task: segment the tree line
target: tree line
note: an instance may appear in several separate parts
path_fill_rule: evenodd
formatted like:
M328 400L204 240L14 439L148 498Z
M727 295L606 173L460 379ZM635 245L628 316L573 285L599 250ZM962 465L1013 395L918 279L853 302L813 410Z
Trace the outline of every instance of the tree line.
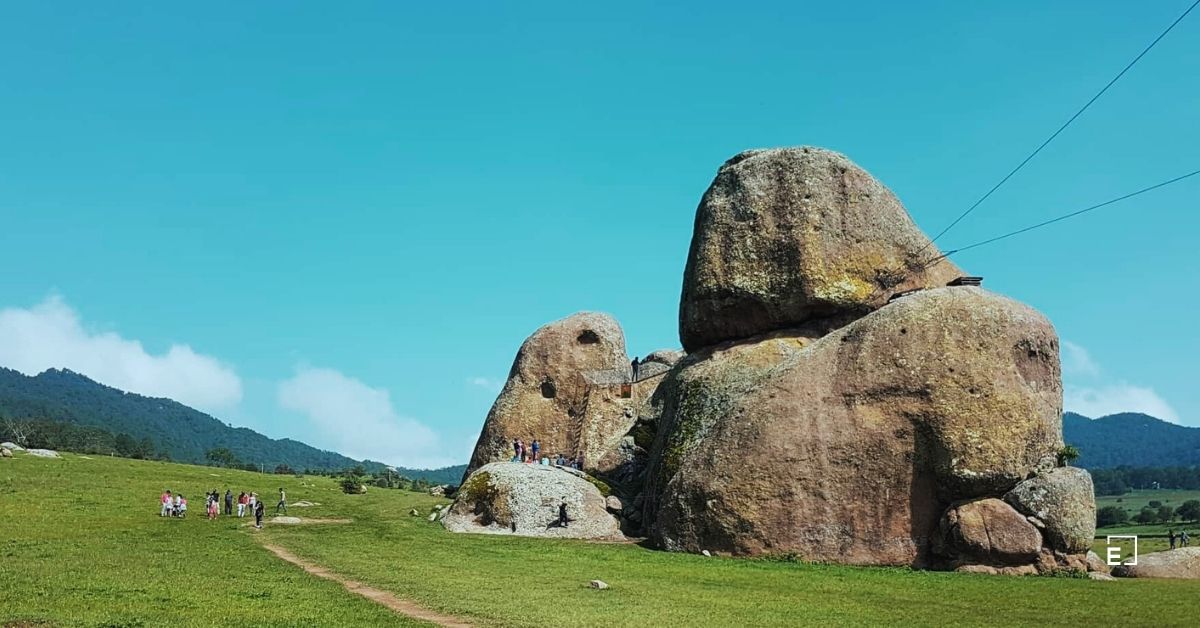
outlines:
M1159 501L1151 501L1136 514L1132 515L1128 510L1119 506L1107 506L1100 508L1097 512L1097 527L1103 527L1121 525L1129 523L1146 524L1169 524L1176 521L1185 522L1200 522L1200 500L1187 500L1177 508L1164 504Z
M1135 489L1177 489L1200 490L1200 466L1137 467L1129 466L1120 466L1115 468L1090 470L1095 488L1095 495L1123 495Z
M59 450L92 455L110 455L138 459L171 460L167 451L156 448L155 443L148 437L137 439L124 432L114 433L103 428L55 421L19 420L4 418L0 423L0 441L11 442L26 448Z

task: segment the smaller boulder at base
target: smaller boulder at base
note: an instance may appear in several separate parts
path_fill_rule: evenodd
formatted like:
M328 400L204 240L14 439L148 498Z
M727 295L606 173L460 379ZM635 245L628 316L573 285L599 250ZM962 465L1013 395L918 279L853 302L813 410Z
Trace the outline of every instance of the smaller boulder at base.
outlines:
M1138 557L1136 565L1117 565L1112 568L1112 575L1119 577L1142 578L1200 579L1200 547L1185 547L1179 549L1143 554Z
M1082 469L1069 467L1053 469L1021 482L1004 496L1005 501L1022 513L1043 522L1047 545L1053 549L1069 553L1083 553L1088 551L1092 544L1095 532L1096 512L1093 483L1090 474Z
M1042 543L1041 534L1026 518L1003 501L993 497L955 505L948 509L941 521L940 528L945 545L944 551L956 555L965 562L979 562L989 564L1016 565L1032 563L1038 556Z
M504 534L538 537L616 540L624 538L619 529L619 521L606 510L606 498L584 473L559 467L509 462L495 462L483 466L470 475L457 492L456 499L443 520L444 527L453 532ZM566 521L561 520L565 504Z

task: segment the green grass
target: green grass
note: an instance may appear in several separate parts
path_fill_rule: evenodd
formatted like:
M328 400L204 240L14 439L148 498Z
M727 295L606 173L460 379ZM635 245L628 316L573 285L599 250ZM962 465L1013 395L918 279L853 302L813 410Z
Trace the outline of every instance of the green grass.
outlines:
M1140 554L1169 550L1168 532L1173 530L1177 534L1186 530L1193 545L1200 545L1200 523L1175 520L1171 523L1139 524L1130 523L1121 525L1098 528L1093 549L1100 556L1105 557L1106 535L1138 535L1138 549ZM1160 490L1136 490L1124 495L1116 496L1100 496L1096 497L1097 509L1107 506L1117 506L1126 509L1132 518L1152 501L1157 501L1176 509L1187 500L1200 499L1200 491L1188 490L1162 489ZM1132 552L1125 552L1122 557L1127 557Z
M1125 508L1131 515L1135 515L1144 507L1148 506L1150 501L1158 501L1165 505L1177 508L1186 501L1194 499L1200 500L1200 491L1186 490L1163 489L1161 490L1135 490L1125 495L1113 496L1100 496L1096 498L1097 509L1107 506L1117 506Z
M479 625L517 626L792 625L1076 625L1097 622L1192 626L1200 607L1200 582L1144 580L1109 583L1063 578L978 576L893 569L840 567L777 561L711 558L654 551L635 546L453 534L407 511L415 507L424 513L441 500L414 493L375 489L362 496L341 495L332 480L283 478L181 465L69 456L64 460L0 459L0 620L44 620L63 625L404 625L396 616L272 557L257 545L264 538L343 574L437 610L465 617ZM289 489L289 499L322 502L322 507L292 511L303 516L352 518L351 525L272 527L258 534L227 519L214 523L195 516L183 522L158 518L156 498L163 488L180 489L197 498L210 488L252 488L267 496L281 484ZM612 588L601 592L587 588L591 579L604 579Z
M270 500L281 485L288 489L290 500L327 501L332 479L306 479L320 488L307 488L294 478L173 464L63 454L61 461L18 454L17 458L0 460L0 623L43 620L51 625L142 626L176 625L311 626L351 624L389 626L416 625L356 596L348 595L340 585L310 576L267 553L241 524L253 519L223 518L211 523L202 516L204 492L214 489L255 490ZM183 520L158 517L158 496L166 488L185 492L192 512Z

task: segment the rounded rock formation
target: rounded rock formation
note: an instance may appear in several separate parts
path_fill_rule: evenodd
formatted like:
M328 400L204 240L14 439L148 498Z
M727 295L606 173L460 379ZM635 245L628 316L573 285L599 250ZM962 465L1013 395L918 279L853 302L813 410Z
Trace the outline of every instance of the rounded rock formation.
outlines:
M513 455L513 439L521 438L528 447L535 438L540 441L541 453L552 456L561 453L571 459L582 457L587 469L598 470L607 455L616 450L636 419L633 400L621 397L621 384L629 381L630 362L626 354L624 335L616 320L605 314L583 312L548 324L535 331L520 347L506 383L489 413L469 464L467 473L491 462L509 460Z
M857 564L922 565L945 505L957 500L1001 495L1053 457L1061 445L1061 392L1056 337L1049 321L1025 305L976 288L958 287L924 291L897 301L834 331L814 325L691 353L662 383L665 407L648 474L646 516L652 537L668 549L692 552L707 548L737 554L794 552L807 559Z
M617 519L607 511L606 496L583 474L559 467L506 462L486 464L470 475L458 490L455 500L442 522L449 531L544 537L595 539L622 539ZM567 513L570 520L566 527L558 526L559 508L565 502Z
M1028 516L1035 517L1045 524L1044 533L1049 547L1070 554L1088 553L1095 535L1096 514L1093 483L1089 472L1077 468L1065 467L1052 469L1020 483L1005 495L1004 499L1019 511Z
M1036 560L1042 546L1041 534L1027 519L1002 500L990 498L958 504L949 508L940 523L940 530L948 551L959 557L973 562L993 565L1027 565Z
M1136 565L1119 565L1112 567L1112 575L1117 577L1142 578L1200 579L1200 547L1185 547L1172 550L1143 554L1138 557Z
M889 189L842 154L820 148L800 147L744 151L724 163L698 206L683 286L680 314L680 337L688 352L726 340L739 339L799 325L811 320L852 312L860 315L885 304L893 294L913 289L943 286L963 273L949 261L926 265L940 253L916 226L901 203Z

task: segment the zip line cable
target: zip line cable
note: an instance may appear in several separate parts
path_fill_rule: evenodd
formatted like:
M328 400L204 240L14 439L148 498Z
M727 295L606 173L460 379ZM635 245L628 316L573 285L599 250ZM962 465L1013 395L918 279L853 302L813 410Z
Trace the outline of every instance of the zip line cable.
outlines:
M1192 177L1200 174L1200 169L1187 174L1126 194L1122 196L1033 225L952 250L932 259L924 265L923 269L927 269L954 254L1015 236L1095 210Z
M934 243L970 214L1036 156L1083 113L1152 49L1179 23L1200 4L1200 0L1196 0L1176 19L1099 91L1021 162L965 211L927 243L918 253L923 251Z

